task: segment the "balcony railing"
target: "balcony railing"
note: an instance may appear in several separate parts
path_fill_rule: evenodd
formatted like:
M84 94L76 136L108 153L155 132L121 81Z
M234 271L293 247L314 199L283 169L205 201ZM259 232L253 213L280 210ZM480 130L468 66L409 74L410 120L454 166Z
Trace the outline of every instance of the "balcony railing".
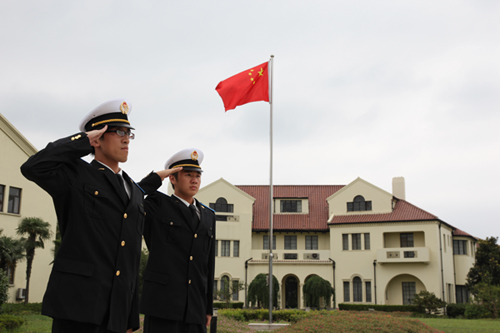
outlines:
M391 263L430 263L429 249L425 247L413 247L411 248L386 248L377 250L377 262L382 264Z

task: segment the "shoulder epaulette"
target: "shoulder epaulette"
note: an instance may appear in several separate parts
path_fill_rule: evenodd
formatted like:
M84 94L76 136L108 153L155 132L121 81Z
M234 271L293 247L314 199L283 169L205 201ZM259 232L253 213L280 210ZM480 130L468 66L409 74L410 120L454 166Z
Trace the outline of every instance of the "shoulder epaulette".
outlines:
M208 206L207 206L204 204L198 201L200 205L205 206L203 207L207 208L213 212L216 213L216 211Z

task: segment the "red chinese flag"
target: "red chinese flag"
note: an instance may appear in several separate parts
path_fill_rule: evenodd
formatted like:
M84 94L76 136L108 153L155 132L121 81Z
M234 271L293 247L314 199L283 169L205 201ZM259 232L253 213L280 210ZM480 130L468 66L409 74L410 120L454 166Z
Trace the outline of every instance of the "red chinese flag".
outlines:
M234 109L238 106L257 101L264 101L269 102L269 90L268 67L268 62L267 62L235 75L221 82L217 85L216 90L222 98L224 105L226 111Z

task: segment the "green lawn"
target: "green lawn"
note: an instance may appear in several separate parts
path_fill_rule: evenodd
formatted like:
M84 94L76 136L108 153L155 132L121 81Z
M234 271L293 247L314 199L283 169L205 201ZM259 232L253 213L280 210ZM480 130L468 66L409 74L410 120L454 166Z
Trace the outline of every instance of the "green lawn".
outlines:
M454 319L428 318L417 318L422 322L431 327L446 333L481 333L500 332L500 320L490 320L486 319L482 320ZM28 323L12 333L50 333L51 329L52 319L45 316L32 314L25 315L19 315L28 322ZM235 322L231 320L223 319L222 316L219 320L218 331L220 333L231 332L248 332L243 323ZM139 329L137 333L142 332Z
M484 319L480 320L466 319L452 319L430 318L417 318L421 321L427 325L442 331L446 333L479 333L500 332L500 320L492 320Z

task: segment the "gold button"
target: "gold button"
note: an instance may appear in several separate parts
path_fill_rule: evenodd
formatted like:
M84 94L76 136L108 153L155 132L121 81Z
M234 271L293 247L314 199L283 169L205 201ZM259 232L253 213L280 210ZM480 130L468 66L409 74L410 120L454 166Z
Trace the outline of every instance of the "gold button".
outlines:
M193 256L190 256L190 260L192 261L193 260Z
M71 141L74 141L75 139L75 137L71 137Z
M123 217L126 218L128 217L127 213L124 213Z
M120 271L118 269L116 272L116 276L119 276L120 275Z
M173 225L173 222L170 222L170 225Z
M144 212L144 216L146 216L146 212Z
M121 244L122 247L125 246L125 241L122 241Z
M95 191L95 195L98 195L100 193L97 191Z
M191 284L191 280L189 280L188 283Z
M197 238L197 234L194 234L194 238Z

